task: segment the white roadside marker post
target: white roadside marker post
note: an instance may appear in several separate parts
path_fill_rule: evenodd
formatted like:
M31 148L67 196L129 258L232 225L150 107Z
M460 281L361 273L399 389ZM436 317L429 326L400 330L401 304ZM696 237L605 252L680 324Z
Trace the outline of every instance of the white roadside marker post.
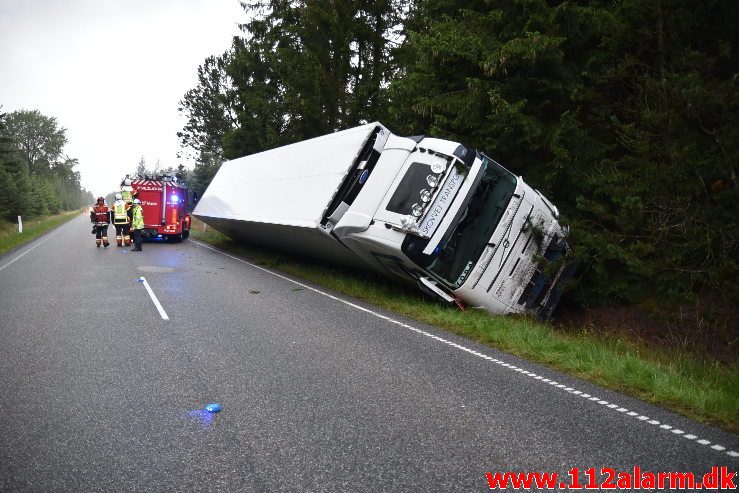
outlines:
M19 214L18 219L18 233L21 234L23 233L23 225L21 216Z

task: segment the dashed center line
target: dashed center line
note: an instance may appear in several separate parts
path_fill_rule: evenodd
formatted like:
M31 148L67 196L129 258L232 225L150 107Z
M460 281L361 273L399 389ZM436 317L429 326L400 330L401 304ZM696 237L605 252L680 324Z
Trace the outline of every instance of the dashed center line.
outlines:
M143 284L151 298L160 315L163 320L169 320L169 318L153 291L144 277L140 277L139 279Z
M469 353L473 355L545 383L569 393L601 405L606 409L611 409L637 419L645 423L665 430L689 440L694 440L701 445L710 445L711 441L703 439L697 440L697 435L687 434L683 431L648 417L611 403L600 398L577 390L541 376L456 343L399 321L335 296L252 263L195 240L190 240L195 244L272 275L297 285L301 287L349 306L442 343ZM739 457L739 452L732 450L727 450L724 446L714 443L711 449L725 453L734 458Z

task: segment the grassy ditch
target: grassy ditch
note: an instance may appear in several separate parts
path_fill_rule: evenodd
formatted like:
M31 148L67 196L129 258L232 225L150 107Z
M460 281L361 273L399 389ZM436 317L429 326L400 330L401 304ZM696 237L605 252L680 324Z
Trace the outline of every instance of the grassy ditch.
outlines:
M201 222L194 220L190 236L249 259L255 263L277 269L319 285L463 336L591 382L601 385L667 408L701 422L715 425L739 435L739 364L727 365L682 351L653 346L619 336L597 333L591 328L565 332L526 317L498 316L475 310L462 311L442 306L425 298L414 290L396 285L380 276L341 268L237 243L209 228L205 231Z
M80 211L73 211L35 219L27 221L23 220L23 233L18 234L17 223L6 222L4 221L0 222L0 255L16 247L29 242L48 231L55 228L79 215Z

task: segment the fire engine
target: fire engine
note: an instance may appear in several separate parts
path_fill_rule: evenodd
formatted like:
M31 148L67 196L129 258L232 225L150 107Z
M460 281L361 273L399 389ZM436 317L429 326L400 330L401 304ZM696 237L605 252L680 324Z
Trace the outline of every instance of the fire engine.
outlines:
M180 241L184 238L188 238L190 229L190 216L188 212L188 189L182 184L178 184L173 176L157 176L152 179L148 178L131 180L132 194L141 201L145 226L142 234L148 238L155 238L160 237L175 241Z

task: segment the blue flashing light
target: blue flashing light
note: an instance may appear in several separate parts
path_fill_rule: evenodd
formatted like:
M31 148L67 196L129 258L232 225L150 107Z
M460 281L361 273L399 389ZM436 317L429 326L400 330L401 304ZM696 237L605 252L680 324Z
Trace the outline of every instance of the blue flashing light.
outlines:
M179 199L177 195L175 194L174 193L171 197L171 202L174 203L178 203Z
M212 413L219 412L221 411L221 405L217 403L210 403L205 406L205 411Z
M437 245L434 250L433 253L434 255L438 255L441 251L441 247L438 245Z

